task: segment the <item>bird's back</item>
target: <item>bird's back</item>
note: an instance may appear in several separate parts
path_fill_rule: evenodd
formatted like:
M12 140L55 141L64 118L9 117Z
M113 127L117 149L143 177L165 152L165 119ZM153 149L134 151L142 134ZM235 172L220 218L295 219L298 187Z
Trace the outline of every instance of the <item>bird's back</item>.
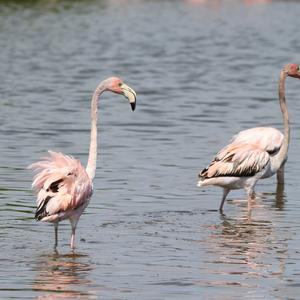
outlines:
M232 138L231 143L245 143L254 145L259 148L266 151L272 155L278 152L283 142L283 135L280 131L275 128L269 127L256 127L241 131Z

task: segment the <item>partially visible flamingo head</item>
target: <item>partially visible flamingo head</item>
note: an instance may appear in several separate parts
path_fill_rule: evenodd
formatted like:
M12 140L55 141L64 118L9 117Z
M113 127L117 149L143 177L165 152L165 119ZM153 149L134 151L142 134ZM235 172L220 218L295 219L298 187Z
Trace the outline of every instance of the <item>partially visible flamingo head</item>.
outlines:
M120 78L116 77L110 77L103 81L102 83L105 90L110 91L115 93L124 95L128 100L130 104L133 111L135 110L136 104L136 95L135 91L123 82Z
M283 70L287 76L288 76L300 79L299 65L297 64L288 64L284 66Z

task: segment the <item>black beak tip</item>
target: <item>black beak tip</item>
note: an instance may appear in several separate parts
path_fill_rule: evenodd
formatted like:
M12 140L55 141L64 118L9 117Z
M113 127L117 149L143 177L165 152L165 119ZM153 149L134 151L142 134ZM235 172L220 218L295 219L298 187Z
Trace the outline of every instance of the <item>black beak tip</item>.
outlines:
M133 112L135 110L136 106L136 102L131 102L133 103L130 103L132 110Z

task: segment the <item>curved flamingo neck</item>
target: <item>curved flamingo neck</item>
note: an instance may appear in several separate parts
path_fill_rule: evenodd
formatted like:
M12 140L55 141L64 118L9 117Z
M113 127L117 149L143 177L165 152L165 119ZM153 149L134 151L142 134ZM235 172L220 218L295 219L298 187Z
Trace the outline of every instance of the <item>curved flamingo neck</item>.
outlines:
M97 134L98 112L98 104L100 96L105 90L105 87L102 81L97 87L94 92L91 103L91 131L90 142L89 155L87 164L86 169L88 175L91 180L93 180L95 176L96 167L97 159Z
M287 76L287 75L283 70L280 74L279 87L278 92L279 90L279 102L282 114L284 126L284 137L282 145L277 155L275 156L277 157L280 164L279 168L281 167L282 163L286 160L287 156L290 138L290 134L289 117L286 101L285 96L285 80Z

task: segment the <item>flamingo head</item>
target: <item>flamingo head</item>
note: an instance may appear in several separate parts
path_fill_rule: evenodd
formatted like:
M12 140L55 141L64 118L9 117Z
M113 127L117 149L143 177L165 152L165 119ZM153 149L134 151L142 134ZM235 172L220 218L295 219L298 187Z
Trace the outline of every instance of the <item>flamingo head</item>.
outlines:
M105 90L110 91L115 93L120 94L125 96L129 102L133 111L135 110L136 104L136 95L135 91L123 82L120 78L116 77L110 77L104 81Z
M289 64L285 66L284 69L283 69L287 76L288 76L300 79L299 65L297 64Z

